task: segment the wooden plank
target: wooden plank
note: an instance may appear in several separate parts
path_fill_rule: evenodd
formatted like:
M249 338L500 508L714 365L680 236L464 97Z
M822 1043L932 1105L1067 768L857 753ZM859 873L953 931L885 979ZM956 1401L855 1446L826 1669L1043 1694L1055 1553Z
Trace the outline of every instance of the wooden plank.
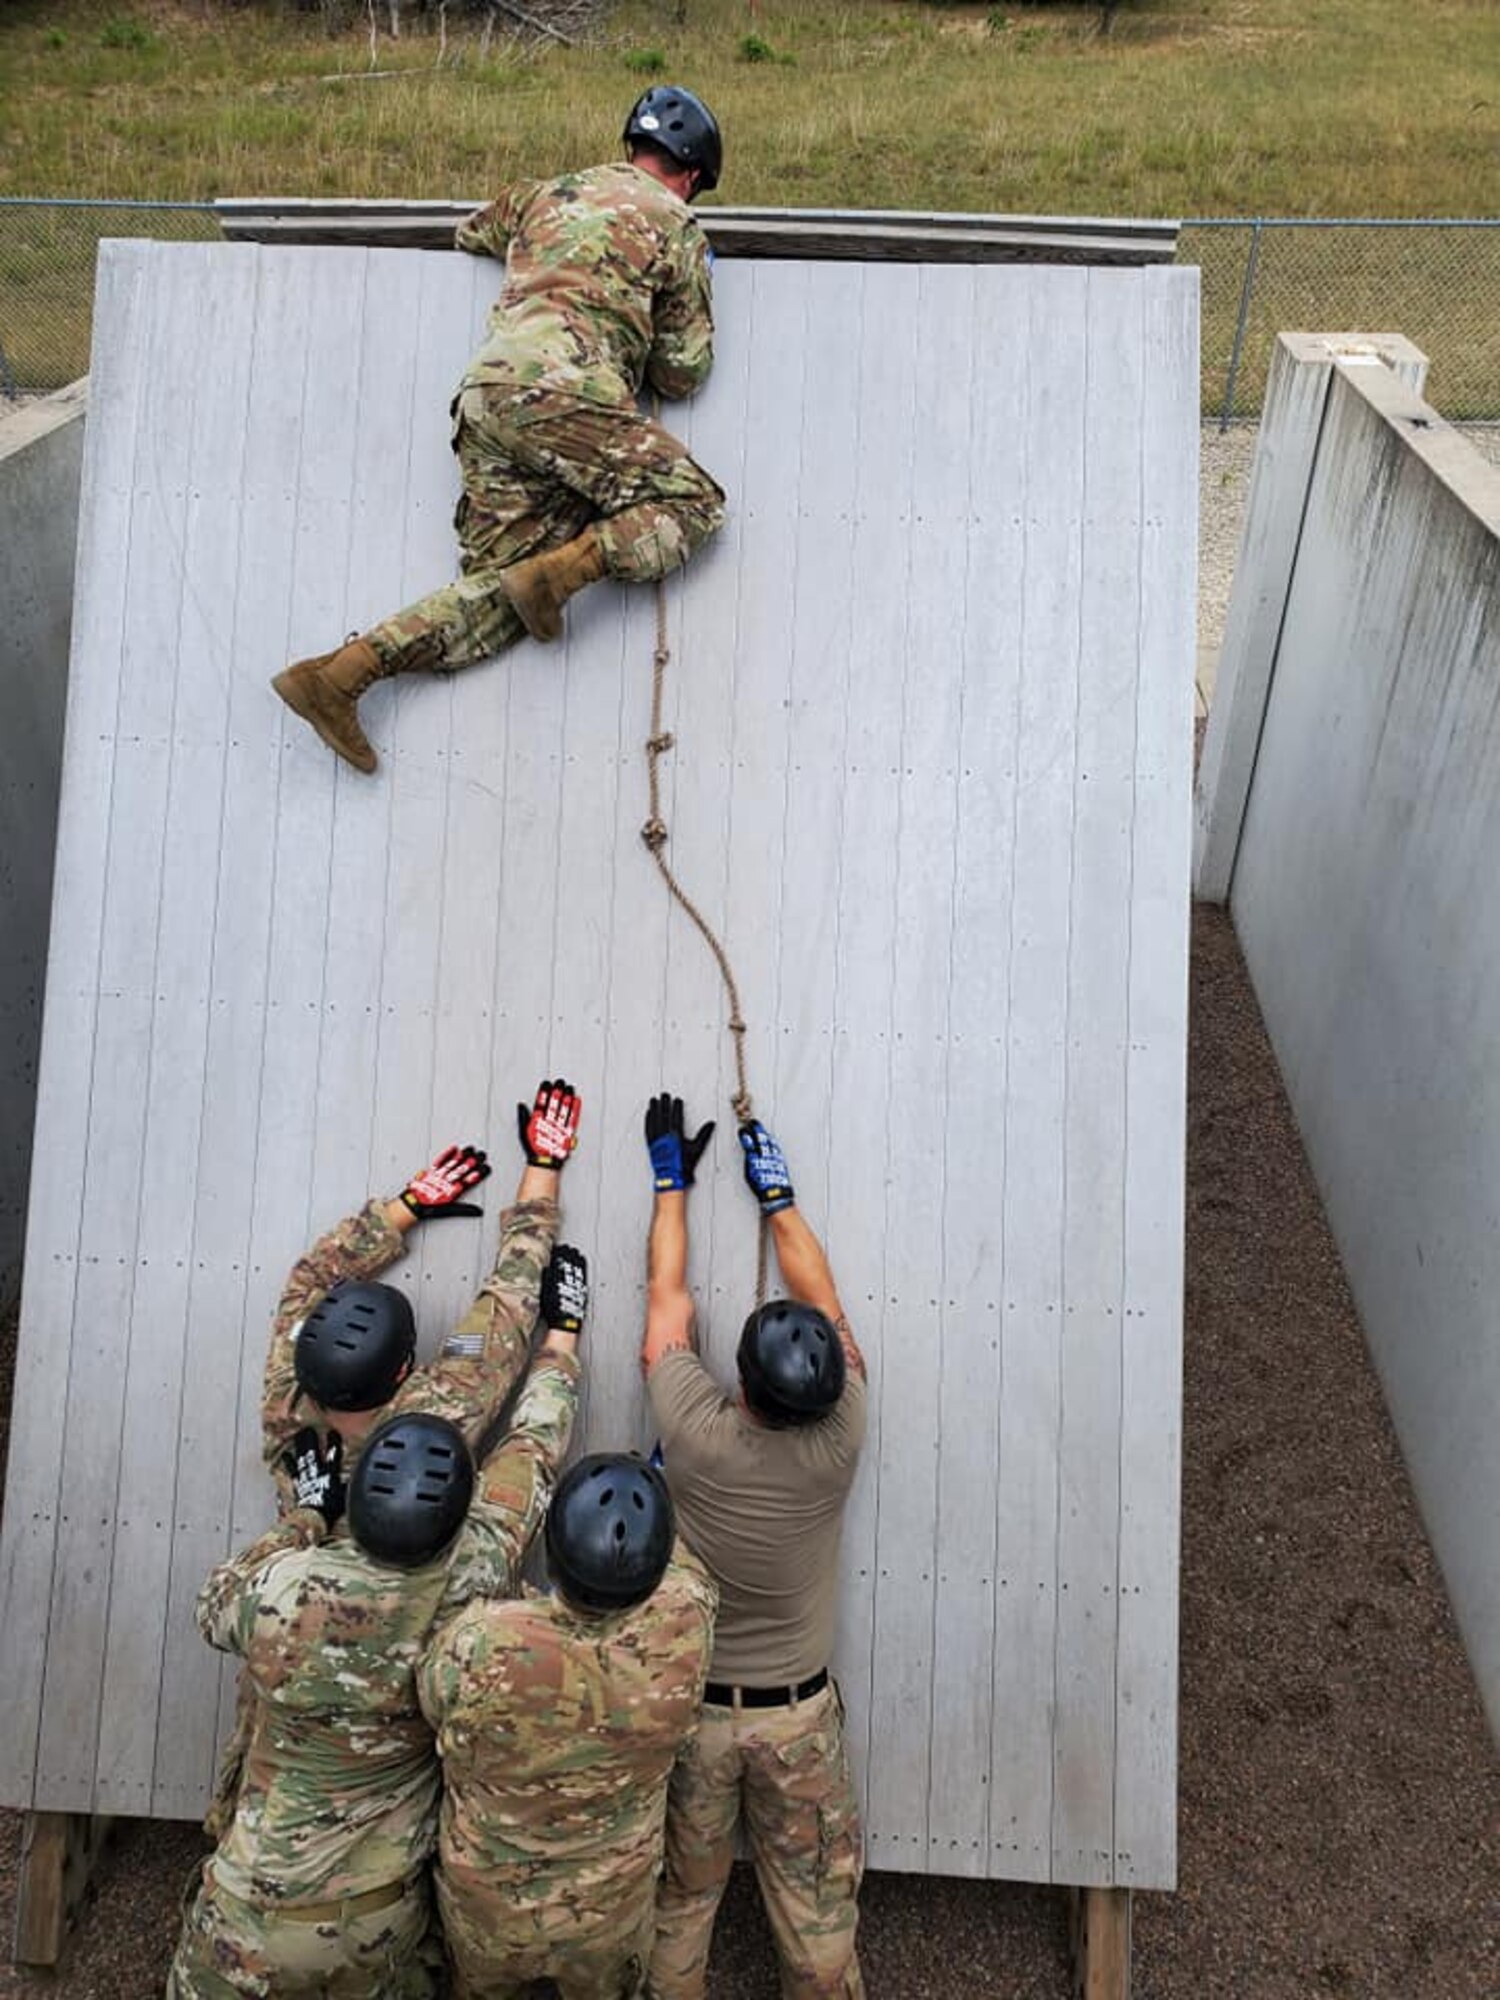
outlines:
M384 871L364 899L386 942L380 958L374 1060L364 1084L373 1106L368 1181L374 1191L394 1191L441 1143L470 1134L435 1130L433 1104L447 919L489 926L489 909L451 911L441 885L463 861L447 851L456 698L463 677L420 673L400 676L392 684L385 797ZM427 256L420 260L416 334L410 392L406 484L416 503L404 510L401 562L388 581L383 613L391 613L456 574L457 554L451 519L460 484L450 442L449 406L474 340L476 265ZM466 1303L485 1247L478 1232L451 1223L413 1231L406 1240L407 1255L388 1275L411 1296L419 1331L419 1354L431 1358ZM469 669L464 706L504 698L508 663ZM343 768L338 783L359 789L362 808L369 790L356 773ZM477 1062L469 1072L475 1093L488 1082Z
M312 1235L363 1198L363 1189L339 1196L331 1215L313 1203L314 1126L308 1110L317 1102L318 1032L326 978L335 777L327 749L275 699L264 680L287 659L324 650L341 630L358 413L351 398L327 396L326 385L346 378L349 354L358 352L363 298L345 255L322 252L295 262L285 293L266 301L278 323L268 331L268 360L296 370L286 392L296 414L281 463L265 467L270 490L261 496L267 532L265 571L257 549L254 573L268 610L254 714L280 748L271 788L269 924L260 948L265 1008L250 1214L249 1263L230 1536L234 1546L251 1539L271 1514L271 1491L261 1462L259 1404L268 1327L285 1273Z
M893 896L886 917L897 945L891 956L892 1029L888 1088L893 1105L941 1105L948 1090L948 981L952 950L953 859L962 689L963 623L969 495L966 465L974 352L955 345L952 328L974 324L972 272L924 270L908 310L917 325L915 429L922 442L913 466L905 560L905 620L889 670L902 679ZM871 1729L883 1752L870 1783L871 1821L896 1828L902 1865L921 1872L929 1866L934 1607L938 1556L939 1407L945 1356L944 1274L933 1248L943 1243L948 1163L940 1142L924 1147L921 1118L913 1125L891 1121L887 1134L883 1283L886 1311L902 1330L883 1357L878 1478L880 1571L874 1605Z
M857 362L862 420L850 593L851 618L840 908L836 920L832 1123L832 1191L827 1251L869 1370L869 1426L860 1470L846 1512L843 1545L844 1578L835 1651L848 1709L851 1757L866 1793L866 1848L873 1866L911 1867L915 1860L901 1805L873 1795L877 1759L871 1720L875 1604L881 1569L879 1479L883 1415L882 1370L887 1319L884 1268L894 990L891 969L892 856L896 845L903 714L900 670L907 613L906 539L911 528L911 478L920 446L916 428L916 330L910 315L911 276L895 269L864 271Z
M1070 1889L1070 1942L1075 2000L1129 2000L1131 1981L1132 1898L1129 1889L1099 1887Z
M39 1062L38 1125L45 1137L33 1155L22 1306L0 1562L0 1670L12 1692L9 1724L0 1737L0 1803L21 1807L34 1804L37 1744L46 1672L52 1573L62 1513L60 1440L70 1390L74 1308L81 1257L93 1069L82 1053L92 1048L98 1003L98 969L119 687L118 638L125 599L126 563L145 365L143 332L149 310L139 245L109 245L101 252L97 295L100 324L117 330L117 339L101 339L93 373L94 422L87 429L82 476L78 589L72 633L62 794L49 951L48 997Z
M1078 671L1066 1011L1063 1225L1064 1291L1059 1341L1061 1494L1058 1530L1052 1861L1054 1879L1078 1883L1109 1881L1112 1869L1120 1344L1124 1281L1125 1102L1132 798L1139 647L1140 451L1139 417L1144 361L1142 285L1112 276L1106 285L1089 284L1086 312L1087 368L1084 389L1083 547L1078 610Z
M1087 217L1046 217L928 212L746 208L712 205L696 212L717 256L726 257L985 262L1052 261L1123 264L1173 261L1179 225L1175 221ZM308 244L375 244L434 249L451 249L456 225L480 203L470 202L227 198L214 203L221 226L229 239Z
M191 424L181 422L182 392L201 331L191 309L179 316L173 308L174 285L153 282L145 349L160 365L146 365L129 532L122 554L127 570L123 617L115 641L120 688L99 956L99 998L91 1056L94 1078L72 1366L61 1448L64 1507L57 1544L48 1632L48 1664L38 1748L38 1798L49 1807L92 1811L102 1777L101 1700L132 1364L132 1312L149 1178L158 1168L145 1155L162 884L166 852L172 723L176 695L181 556L188 514L187 474ZM147 1776L137 1769L128 1784L144 1804ZM143 1398L154 1402L157 1384L149 1370ZM159 1623L160 1600L143 1617Z
M221 1677L225 1703L234 1678L202 1646L191 1614L201 1580L231 1546L236 1466L243 1461L250 1518L268 1516L271 1496L260 1467L258 1405L267 1329L263 1310L246 1306L260 1168L259 1148L276 850L280 711L266 680L286 660L302 395L283 392L289 366L306 348L308 304L294 264L253 250L254 297L246 408L257 413L246 431L236 534L234 591L224 608L223 649L229 664L226 759L215 880L209 1022L187 1320L190 1328L224 1327L222 1338L189 1337L185 1350L177 1497L159 1710L172 1724L158 1733L151 1811L167 1817L200 1812L220 1730Z
M169 531L158 538L153 564L164 594L163 652L155 668L172 692L171 709L160 714L165 758L151 767L162 783L162 825L149 1034L140 1052L147 1075L142 1153L148 1195L140 1215L130 1307L113 1546L110 1552L96 1797L99 1808L136 1815L149 1811L160 1718L157 1703L141 1700L141 1688L161 1686L178 1475L197 1181L191 1169L217 1137L202 1126L219 843L226 757L229 666L221 614L235 600L236 522L242 476L253 311L254 252L236 253L216 267L184 246L160 246L152 282L172 288L178 302L171 344L154 355L167 377L194 385L178 421ZM193 368L203 325L223 326L213 371Z
M1022 589L1025 330L996 280L981 288L984 352L971 363L970 554L965 581L962 713L956 808L948 1069L944 1106L948 1198L943 1215L944 1330L939 1392L942 1448L937 1471L940 1529L933 1648L934 1729L928 1815L932 1866L943 1873L986 1875L990 1870L991 1753L996 1602L996 1485L1008 1469L999 1461L1002 1311L1008 1254L1002 1236L1007 1178L1027 1167L1007 1156L1011 880ZM962 1361L945 1358L963 1329Z
M96 1861L107 1842L114 1823L108 1817L50 1812L28 1812L23 1817L12 1956L19 1969L54 1969L60 1961L67 1933L79 1914Z
M1189 802L1198 463L1191 385L1199 351L1197 285L1178 279L1146 286L1145 346L1151 361L1143 384L1140 630L1131 870L1124 1267L1126 1280L1120 1382L1118 1638L1115 1719L1114 1883L1168 1889L1176 1880L1177 1649L1188 977Z
M826 1130L776 1094L779 994L787 944L781 930L788 864L786 815L791 749L790 693L802 475L799 447L776 426L750 424L735 497L740 575L734 636L733 680L725 691L733 716L724 843L722 930L731 954L747 1024L746 1053L758 1112L782 1139L791 1162L805 1161L813 1173L826 1145ZM800 427L804 398L810 272L800 265L773 284L762 269L753 271L742 323L747 353L743 410L769 409L784 396ZM737 1142L725 1117L711 1234L714 1354L722 1378L733 1380L731 1359L745 1315L754 1303L758 1219L738 1175ZM671 963L691 962L695 979L704 977L703 947L678 910L668 936ZM683 681L682 717L695 745L713 740L688 675ZM734 1073L727 1044L716 1037L703 1056L719 1079L719 1103L727 1103ZM706 837L686 836L694 853L710 852ZM772 1296L780 1285L773 1263L767 1274Z
M1028 284L1021 666L1015 721L1017 766L1013 810L1006 1158L1021 1167L1006 1176L1003 1228L1007 1250L1000 1423L991 1828L992 1871L1017 1879L1051 1878L1060 1459L1060 1333L1063 1293L1067 967L1069 953L1084 470L1086 279L1082 273L1038 273Z

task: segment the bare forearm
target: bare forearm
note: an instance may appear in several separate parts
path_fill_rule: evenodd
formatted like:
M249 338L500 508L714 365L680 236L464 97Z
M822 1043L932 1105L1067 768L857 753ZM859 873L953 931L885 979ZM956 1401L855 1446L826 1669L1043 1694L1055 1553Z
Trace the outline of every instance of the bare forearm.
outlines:
M785 1291L792 1297L823 1312L838 1332L848 1364L862 1375L866 1372L863 1356L854 1337L822 1245L795 1204L772 1215L769 1221Z
M648 1283L651 1289L677 1293L686 1291L688 1247L687 1226L687 1196L682 1190L656 1193L648 1244Z
M665 1353L682 1350L694 1351L696 1346L693 1303L687 1287L687 1253L686 1194L681 1191L657 1192L648 1244L648 1289L647 1312L641 1359L646 1374Z

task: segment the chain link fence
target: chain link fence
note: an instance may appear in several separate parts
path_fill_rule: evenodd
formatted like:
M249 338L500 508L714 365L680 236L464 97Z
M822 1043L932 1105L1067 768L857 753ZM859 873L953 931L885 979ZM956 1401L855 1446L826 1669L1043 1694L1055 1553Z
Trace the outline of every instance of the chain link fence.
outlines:
M1199 265L1202 273L1202 409L1205 421L1228 422L1258 416L1275 335L1279 330L1397 332L1406 335L1431 358L1428 397L1449 421L1500 421L1500 220L1305 220L1193 219L1182 224L1177 261ZM61 387L87 371L95 252L101 236L146 236L174 240L217 240L221 233L212 205L0 198L0 398Z
M1430 358L1426 398L1451 422L1500 420L1500 220L1266 219L1185 221L1179 237L1178 262L1199 264L1202 272L1202 412L1222 425L1259 414L1275 335L1281 330L1395 332L1407 337Z

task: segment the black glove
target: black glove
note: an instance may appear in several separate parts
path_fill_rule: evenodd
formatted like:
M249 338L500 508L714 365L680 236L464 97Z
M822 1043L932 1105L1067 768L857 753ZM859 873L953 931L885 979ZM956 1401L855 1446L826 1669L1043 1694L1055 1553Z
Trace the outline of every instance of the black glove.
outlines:
M739 1138L744 1154L744 1174L747 1184L759 1203L763 1215L770 1215L794 1205L795 1199L785 1158L774 1136L758 1120L751 1120L739 1127Z
M281 1464L293 1484L297 1508L320 1513L330 1531L342 1517L347 1505L347 1483L342 1474L342 1440L336 1432L330 1431L325 1444L321 1444L315 1428L305 1427L296 1433L290 1445L282 1455Z
M560 1171L576 1145L582 1101L565 1080L543 1080L538 1087L534 1103L529 1109L524 1103L517 1103L517 1122L520 1141L529 1165Z
M429 1166L413 1177L401 1193L400 1199L420 1221L445 1216L478 1216L483 1212L478 1205L460 1200L461 1195L484 1180L491 1171L485 1152L469 1144L461 1146L454 1144L445 1148Z
M587 1312L589 1299L587 1261L582 1252L570 1245L557 1244L542 1277L540 1300L541 1315L549 1329L580 1335Z
M645 1118L645 1136L651 1160L656 1192L684 1190L694 1184L695 1169L715 1130L715 1121L706 1122L691 1138L686 1136L683 1099L662 1091L648 1103Z

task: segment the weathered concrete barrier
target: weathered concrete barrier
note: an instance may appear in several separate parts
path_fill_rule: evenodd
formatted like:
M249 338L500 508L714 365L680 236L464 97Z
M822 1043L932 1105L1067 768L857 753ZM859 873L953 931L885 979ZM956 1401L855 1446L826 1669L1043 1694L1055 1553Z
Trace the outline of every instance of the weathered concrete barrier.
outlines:
M0 1306L9 1302L18 1284L30 1163L66 690L86 382L80 382L0 418L0 908L4 924L4 949L0 953Z
M1500 905L1500 476L1377 356L1321 353L1310 336L1282 336L1261 437L1247 529L1199 784L1195 887L1214 901L1227 898L1492 1724L1500 1731L1500 1456L1494 1448L1500 1393Z

